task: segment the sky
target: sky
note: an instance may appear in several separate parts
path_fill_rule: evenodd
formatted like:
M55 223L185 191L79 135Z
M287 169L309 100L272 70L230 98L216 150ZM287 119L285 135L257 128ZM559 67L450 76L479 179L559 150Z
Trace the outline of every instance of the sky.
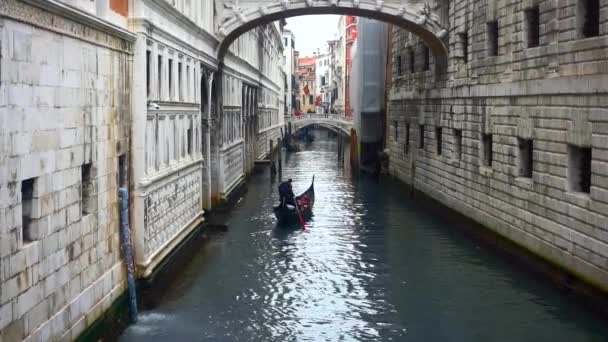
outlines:
M338 32L338 23L340 16L336 15L316 15L312 16L303 16L293 17L286 19L287 23L286 28L290 30L295 36L296 50L300 52L300 56L309 56L315 51L322 48L327 40L336 39Z

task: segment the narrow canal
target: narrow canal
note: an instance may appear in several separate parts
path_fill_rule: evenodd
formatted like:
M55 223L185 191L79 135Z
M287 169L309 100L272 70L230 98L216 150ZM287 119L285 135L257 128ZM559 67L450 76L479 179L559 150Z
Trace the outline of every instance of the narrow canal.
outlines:
M608 326L602 317L596 316L544 280L529 274L461 233L456 227L465 223L436 214L409 196L395 181L361 178L355 181L337 166L336 143L329 141L318 141L307 147L305 151L290 155L284 168L284 178L293 177L296 194L306 189L315 174L317 197L313 219L308 223L309 230L277 228L271 208L278 202L276 184L271 183L267 172L252 177L246 193L228 216L229 231L205 245L171 281L171 285L159 296L156 308L142 312L138 323L129 327L121 337L121 341L469 341L608 341Z

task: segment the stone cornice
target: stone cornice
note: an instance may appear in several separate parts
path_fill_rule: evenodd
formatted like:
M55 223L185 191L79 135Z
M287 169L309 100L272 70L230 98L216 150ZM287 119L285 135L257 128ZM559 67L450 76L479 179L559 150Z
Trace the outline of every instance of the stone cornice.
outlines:
M522 96L559 95L589 95L604 94L608 93L606 86L608 83L608 75L589 75L582 77L564 77L552 79L545 79L478 85L464 85L456 87L438 88L423 90L424 96L449 98L468 97L499 97ZM421 95L419 91L415 90L407 90L393 87L390 91L389 101L410 100L419 99Z
M143 0L147 5L163 14L167 17L170 17L172 21L179 23L182 27L187 28L192 31L203 36L205 40L213 41L215 44L219 44L218 38L203 29L194 22L180 12L172 6L166 1L162 0Z
M49 12L66 18L95 29L107 34L123 39L129 42L134 42L136 38L134 34L113 24L109 23L81 10L54 0L21 0L24 2L42 9ZM5 11L4 6L10 6L11 3L17 2L13 0L8 0L0 9L1 14L17 19L26 21L26 18L20 17L12 17L10 11ZM44 23L38 22L35 24L44 25ZM30 18L35 19L32 15Z
M157 34L157 35L174 43L199 55L195 56L190 55L190 57L194 57L199 59L199 61L207 65L209 69L216 70L217 68L217 61L216 57L208 54L202 50L190 44L185 42L174 35L154 25L153 23L146 19L137 19L137 21L141 21L145 22L148 27L147 35L152 38L152 34ZM180 53L184 53L181 50Z

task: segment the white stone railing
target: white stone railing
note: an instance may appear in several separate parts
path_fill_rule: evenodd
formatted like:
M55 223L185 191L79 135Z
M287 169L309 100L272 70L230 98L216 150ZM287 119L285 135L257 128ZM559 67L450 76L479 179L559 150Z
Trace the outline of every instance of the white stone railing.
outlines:
M341 114L326 114L310 113L306 113L299 116L294 116L296 115L290 117L290 121L295 121L295 122L303 120L320 120L324 121L345 122L352 123L352 117L348 117Z
M353 125L352 117L347 117L342 114L325 114L311 113L307 113L299 116L291 116L288 122L291 122L295 126L296 130L305 126L317 124L337 128L344 132L348 134Z

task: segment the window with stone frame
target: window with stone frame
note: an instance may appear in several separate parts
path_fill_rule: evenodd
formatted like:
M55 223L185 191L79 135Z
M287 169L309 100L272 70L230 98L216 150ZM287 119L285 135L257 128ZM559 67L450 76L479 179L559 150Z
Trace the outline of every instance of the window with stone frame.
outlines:
M410 124L408 123L406 123L405 128L405 136L404 149L404 153L407 154L409 153L410 139Z
M152 79L151 70L151 51L147 50L146 53L146 86L147 94L148 98L150 96L151 88L151 77Z
M397 75L399 75L399 76L403 74L402 63L402 57L403 56L400 55L396 56L397 64Z
M498 21L491 21L486 24L487 47L487 56L498 56L498 40L499 36Z
M533 172L533 140L529 139L518 138L518 177L532 178Z
M454 149L454 159L461 160L462 150L462 130L458 129L453 129Z
M159 99L161 98L162 90L162 66L162 55L158 55L157 60L158 60L157 71L158 91L157 98Z
M187 102L191 102L189 96L190 98L190 66L186 64L185 82L184 97L184 101ZM232 87L231 90L233 90Z
M591 179L592 149L589 147L582 147L570 145L568 147L568 190L572 192L590 193Z
M394 131L394 137L395 141L399 142L398 141L399 136L398 125L398 121L394 120L396 121L393 121Z
M88 163L81 166L81 210L83 216L87 215L93 212L93 205L94 189L92 171L92 163Z
M536 5L530 8L529 8L524 11L525 17L524 24L524 28L526 40L526 47L530 48L539 46L540 38L540 16L539 7L540 6Z
M169 58L168 61L168 81L169 95L171 99L173 96L173 59Z
M184 96L183 97L182 80L182 76L183 78L182 71L182 62L178 62L178 83L177 87L178 97L178 101L182 101Z
M469 41L467 32L462 32L458 34L458 48L460 49L462 58L465 64L469 62L468 47Z
M422 149L424 148L425 140L425 125L419 125L418 144L418 148Z
M32 178L21 181L21 201L22 223L22 238L24 243L30 242L34 240L33 235L31 230L32 226L33 217L34 197L34 189L36 178Z
M481 138L482 156L482 165L487 167L491 167L492 166L493 158L493 139L492 134L482 134Z
M578 35L579 38L583 38L599 36L600 30L600 0L578 0L577 7L576 20Z
M187 120L189 121L188 124L189 126L186 132L187 140L187 155L189 156L193 156L193 131L192 124L191 120Z
M415 52L413 48L408 48L409 62L409 72L411 73L415 73Z
M441 126L437 126L435 129L436 147L436 154L439 156L443 155L442 154L442 149L443 145L442 141L443 135L442 128Z
M423 66L423 70L426 71L430 70L430 50L426 45L424 46L423 47L423 62L424 62Z

